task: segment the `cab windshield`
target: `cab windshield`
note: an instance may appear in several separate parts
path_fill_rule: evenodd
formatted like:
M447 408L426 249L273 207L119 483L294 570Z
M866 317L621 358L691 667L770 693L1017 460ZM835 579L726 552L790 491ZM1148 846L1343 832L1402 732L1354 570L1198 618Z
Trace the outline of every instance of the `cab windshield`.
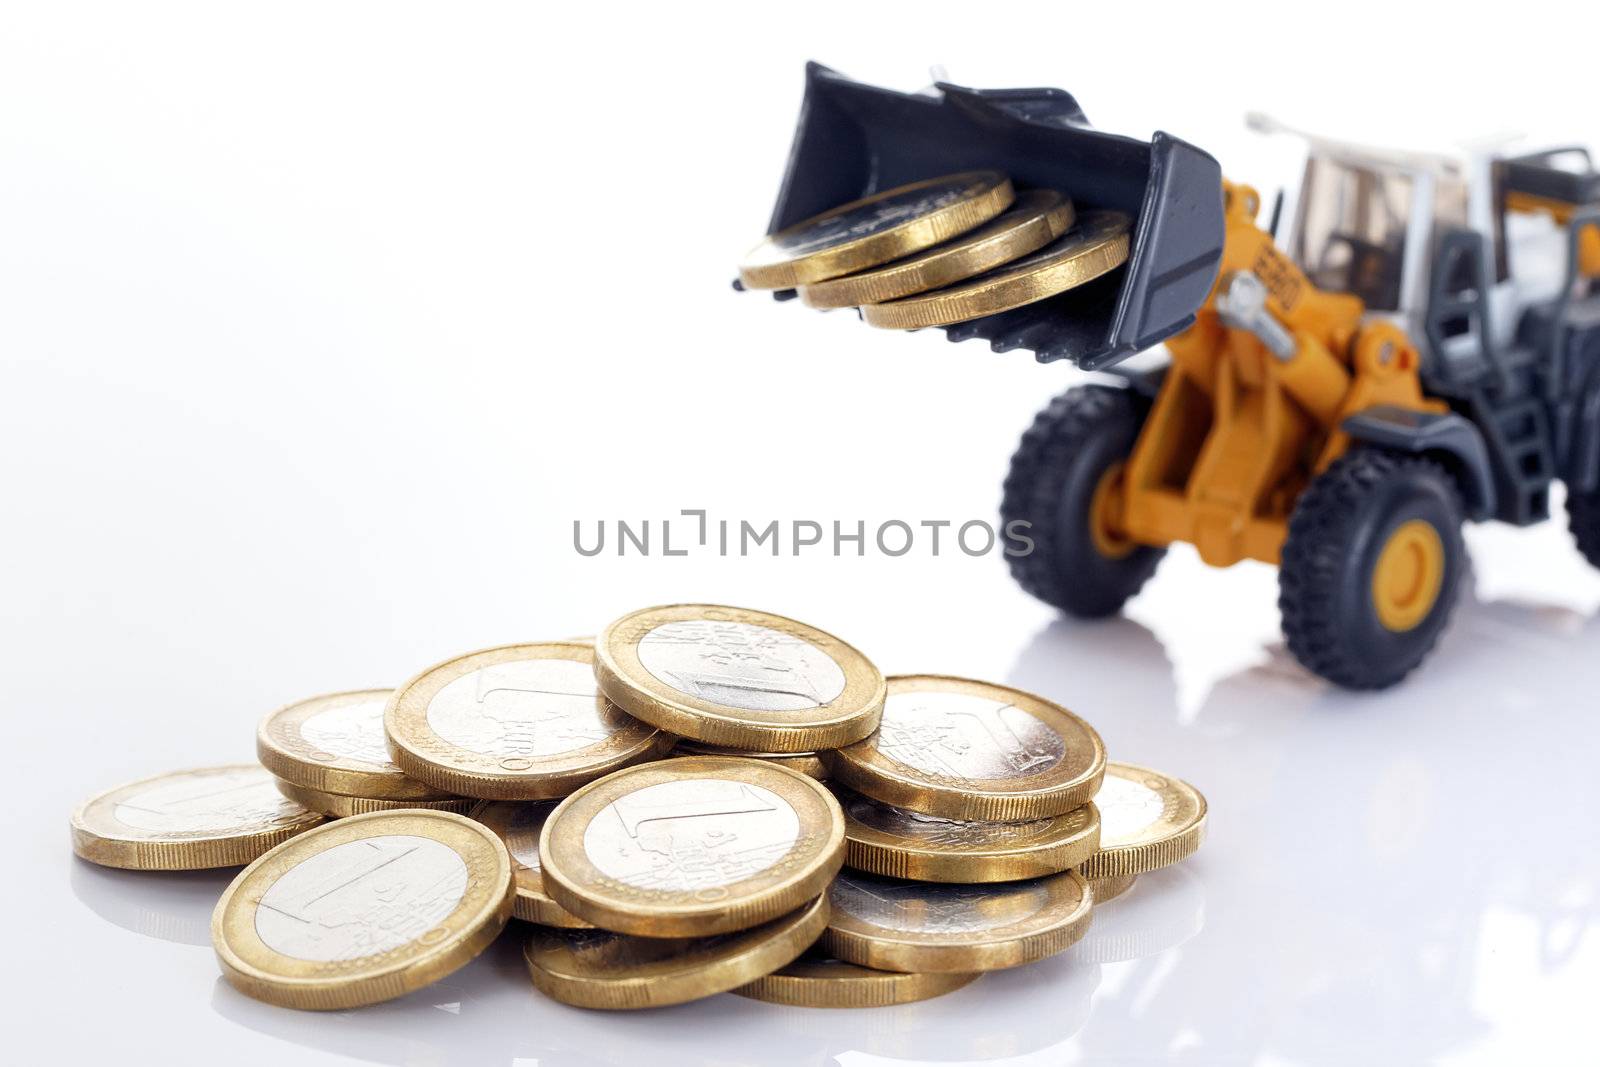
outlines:
M1400 303L1406 230L1412 205L1413 182L1405 173L1381 171L1326 157L1314 157L1308 160L1290 255L1320 289L1354 294L1372 310L1395 311Z

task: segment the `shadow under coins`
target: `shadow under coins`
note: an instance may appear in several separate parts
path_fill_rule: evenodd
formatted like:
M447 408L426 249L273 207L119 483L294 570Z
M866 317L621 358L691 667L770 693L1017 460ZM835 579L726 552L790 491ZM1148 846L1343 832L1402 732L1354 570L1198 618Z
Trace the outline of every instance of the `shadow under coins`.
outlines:
M1429 661L1402 685L1380 693L1344 693L1297 667L1279 647L1212 685L1196 713L1180 716L1174 679L1196 649L1163 645L1147 627L1122 617L1099 624L1057 620L1042 630L1019 656L1008 681L1081 710L1103 734L1112 758L1147 764L1192 780L1209 798L1208 842L1178 869L1204 886L1204 922L1174 951L1118 964L1088 943L1076 950L1102 967L1094 1011L1073 1045L1080 1054L1130 1058L1273 1060L1311 1064L1365 1062L1377 1047L1395 1062L1424 1062L1472 1047L1512 1016L1536 1016L1539 981L1571 995L1573 982L1600 962L1600 888L1591 826L1600 793L1592 755L1600 749L1600 617L1565 606L1468 596ZM1098 917L1110 934L1117 904L1150 903L1134 925L1179 923L1182 905L1160 899L1171 889L1148 875ZM1506 990L1511 961L1521 967L1518 994Z

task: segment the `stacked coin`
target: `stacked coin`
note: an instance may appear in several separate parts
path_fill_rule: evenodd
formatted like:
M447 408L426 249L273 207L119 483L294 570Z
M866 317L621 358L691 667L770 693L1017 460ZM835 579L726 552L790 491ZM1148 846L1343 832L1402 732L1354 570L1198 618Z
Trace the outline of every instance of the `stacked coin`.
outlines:
M867 324L894 330L954 324L1026 306L1078 287L1121 266L1129 256L1131 220L1121 213L1106 211L1075 212L1073 202L1061 191L1050 189L1016 191L1010 179L996 171L974 171L917 181L847 203L767 236L747 254L740 268L740 282L750 289L797 289L803 303L816 308L859 307Z
M1205 829L1205 801L1191 786L1143 768L1107 762L1101 740L1092 728L1065 709L1033 694L970 680L932 676L890 677L885 710L876 736L832 754L833 782L846 816L847 874L836 880L830 895L835 913L821 947L844 961L891 971L954 973L1009 967L1059 952L1082 936L1093 908L1128 890L1136 874L1180 860L1198 848Z
M225 978L242 992L273 1003L309 1009L344 1009L396 997L454 971L486 948L513 917L532 925L523 950L534 987L573 1006L627 1009L680 1003L726 991L789 1005L863 1007L906 1003L957 990L985 972L1058 953L1080 937L1095 905L1126 889L1138 874L1188 856L1204 835L1205 801L1191 786L1143 767L1108 762L1099 734L1071 712L1041 697L989 683L931 675L887 678L854 647L817 627L752 609L689 604L640 609L612 622L597 638L503 645L443 660L393 690L350 691L303 700L267 715L256 732L260 766L226 766L159 776L95 796L72 815L73 848L87 860L122 868L177 869L250 863L221 898L211 934Z
M377 811L418 808L464 812L473 802L437 789L407 775L390 759L384 728L384 712L392 693L388 690L363 690L324 695L293 703L267 715L257 729L256 750L261 764L275 776L277 787L287 798L333 819Z

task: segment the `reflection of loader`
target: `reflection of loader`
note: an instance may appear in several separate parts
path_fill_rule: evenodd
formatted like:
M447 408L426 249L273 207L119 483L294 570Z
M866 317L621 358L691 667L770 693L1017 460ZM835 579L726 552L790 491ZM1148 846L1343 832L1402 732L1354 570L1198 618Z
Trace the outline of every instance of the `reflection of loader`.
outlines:
M1600 290L1600 178L1580 149L1520 157L1449 157L1389 152L1310 138L1302 183L1273 210L1272 233L1257 226L1257 192L1223 181L1212 158L1162 133L1147 144L1091 130L1071 97L1056 90L975 91L942 85L936 95L906 95L858 85L815 65L773 229L880 188L977 166L1005 170L1019 186L1058 187L1084 208L1114 208L1137 216L1127 267L1084 287L1023 308L947 328L951 339L986 338L997 351L1020 347L1099 370L1163 341L1171 361L1157 372L1071 389L1038 415L1011 462L1002 517L1031 523L1035 551L1011 560L1014 576L1034 595L1077 616L1113 614L1150 576L1170 542L1190 541L1213 566L1253 559L1279 564L1283 625L1290 649L1308 668L1345 687L1394 684L1427 655L1448 618L1465 568L1461 523L1496 519L1524 526L1547 518L1551 482L1564 480L1572 529L1583 555L1600 567Z

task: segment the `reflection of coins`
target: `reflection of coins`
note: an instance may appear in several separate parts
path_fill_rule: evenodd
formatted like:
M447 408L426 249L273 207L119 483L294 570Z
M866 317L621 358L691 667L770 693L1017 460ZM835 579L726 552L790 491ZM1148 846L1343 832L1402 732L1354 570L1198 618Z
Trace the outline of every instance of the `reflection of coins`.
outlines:
M1198 849L1206 832L1207 805L1203 796L1188 783L1130 763L1107 763L1105 779L1094 799L1103 816L1100 849L1082 865L1084 875L1093 878L1142 873L1177 863Z
M1129 890L1137 879L1137 875L1131 874L1088 879L1094 902L1098 906L1117 898Z
M510 919L512 889L510 859L500 841L486 828L463 817L445 812L406 811L369 814L338 821L272 850L241 873L220 899L212 920L213 942L226 979L246 995L285 1006L312 1009L339 1009L388 1000L425 985L459 968L487 946Z
M1019 194L1009 209L982 226L911 257L872 270L800 287L801 302L816 308L847 307L882 302L946 286L983 273L1039 249L1061 235L1073 224L1073 203L1053 190L1032 190Z
M812 283L874 267L930 247L973 228L1001 213L1015 197L1010 181L995 171L973 171L907 184L851 202L769 235L747 254L739 270L743 285L758 289L781 289Z
M1063 708L1036 695L993 684L940 676L899 676L888 681L888 695L878 731L873 736L830 754L831 777L870 797L912 811L958 820L1001 821L1032 819L1064 813L1089 803L1099 785L1106 759L1103 743L1092 727Z
M257 754L260 761L280 779L302 787L343 796L393 800L446 799L439 791L406 776L388 755L383 723L385 706L391 695L391 690L365 690L314 697L274 711L263 720L257 731Z
M1080 938L1087 927L1092 907L1087 885L1080 875L1071 871L1034 880L986 886L905 882L847 871L834 881L829 894L834 913L819 946L839 958L868 967L912 973L964 973L1012 967L1058 953Z
M983 275L950 287L862 308L863 319L871 326L895 329L912 329L951 324L1011 310L1075 288L1125 263L1129 253L1129 218L1116 212L1097 211L1080 215L1073 229L1033 254Z
M823 631L781 616L744 609L706 605L676 605L638 610L608 625L597 641L595 669L603 693L627 712L674 734L711 744L771 753L796 753L836 747L866 737L875 728L884 697L884 681L876 667L854 648Z
M539 846L546 892L567 910L604 929L652 937L695 937L742 929L781 915L820 894L843 862L843 820L836 801L819 782L781 767L748 759L690 757L631 768L583 788L562 803L545 824Z
M323 821L323 817L280 795L270 773L257 765L232 765L171 773L131 783L100 794L83 803L71 816L73 851L82 858L105 866L151 870L182 870L242 865Z
M202 947L210 945L209 920L217 900L236 872L225 869L202 871L124 871L89 863L70 863L69 882L76 899L106 921L132 933L173 943Z
M372 812L411 809L438 810L465 813L477 802L470 799L457 797L425 800L386 800L347 796L301 786L278 778L275 785L284 796L306 808L332 818L343 818Z
M815 752L777 753L744 751L736 748L712 745L691 741L680 741L672 750L672 756L701 756L705 755L738 757L773 762L810 777L820 780L827 778L827 768L820 754Z
M1087 935L1070 950L1066 959L1098 964L1121 962L1149 957L1173 949L1196 935L1203 929L1205 920L1205 899L1203 882L1179 865L1138 876L1141 891L1117 902L1117 906L1101 909L1096 900L1096 917Z
M593 674L593 649L585 644L555 642L498 647L457 657L424 671L394 692L384 720L394 758L409 775L453 794L491 799L545 799L563 796L585 783L629 764L660 757L672 739L617 709L599 693Z
M535 987L558 1001L580 1007L619 1009L658 1007L699 999L740 986L789 963L819 936L828 918L828 900L820 895L800 909L748 930L713 937L671 938L634 937L602 930L538 930L530 937L525 954Z
M530 802L484 802L472 810L470 817L486 826L504 841L512 857L515 888L514 917L525 921L551 926L577 929L590 928L590 924L562 908L545 891L539 852L539 839L543 826L557 805L554 801Z
M836 791L846 820L846 866L880 875L933 882L964 883L1013 881L1056 873L1076 866L1095 852L1099 838L1099 817L1091 804L1063 814L1028 820L989 822L951 820L907 811L838 787Z
M877 970L842 961L812 950L780 970L732 990L739 995L766 1002L802 1007L859 1008L887 1006L927 1000L961 988L978 978L980 974L914 974Z

